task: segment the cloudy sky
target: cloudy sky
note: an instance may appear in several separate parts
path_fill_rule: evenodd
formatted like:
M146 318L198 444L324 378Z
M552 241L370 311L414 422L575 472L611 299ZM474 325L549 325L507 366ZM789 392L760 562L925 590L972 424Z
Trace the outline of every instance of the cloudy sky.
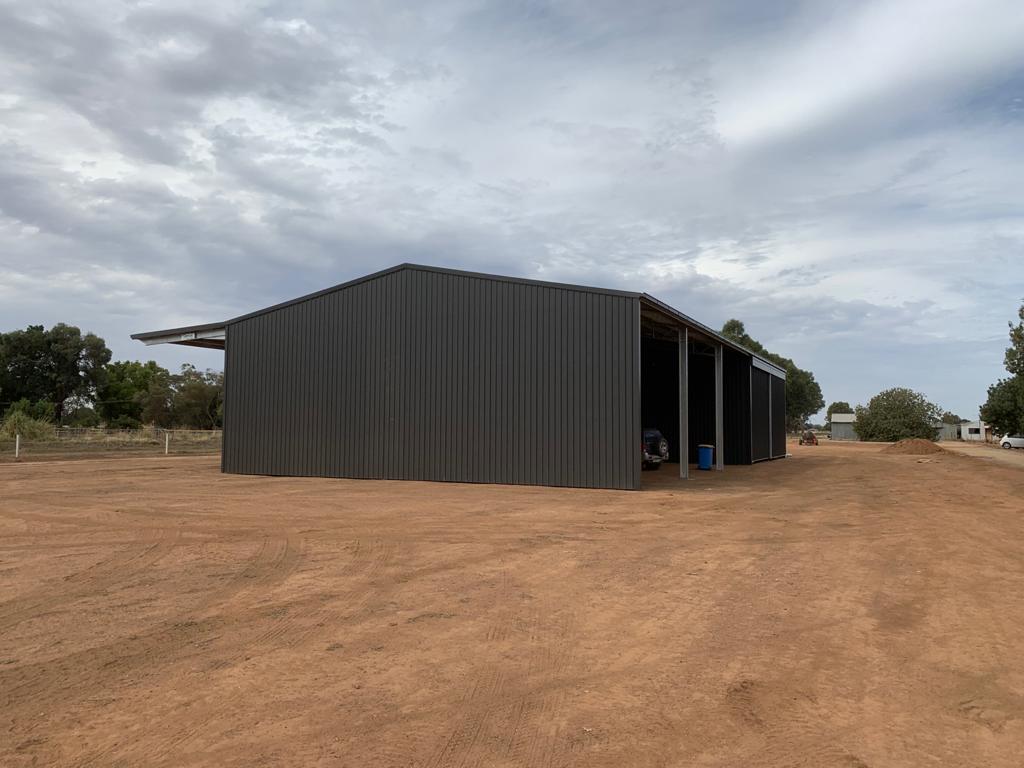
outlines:
M602 0L461 2L66 2L0 0L0 330L65 321L102 334L117 357L221 367L217 351L142 346L127 339L131 332L226 318L404 261L647 291L711 325L740 317L753 337L815 372L827 398L862 402L888 385L912 386L966 417L974 417L988 385L1000 375L1007 323L1024 297L1024 4L1020 0L740 1L622 3Z

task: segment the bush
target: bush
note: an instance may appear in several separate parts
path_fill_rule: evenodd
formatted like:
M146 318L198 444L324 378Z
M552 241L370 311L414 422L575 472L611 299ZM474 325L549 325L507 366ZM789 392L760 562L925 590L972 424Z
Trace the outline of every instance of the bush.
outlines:
M87 406L81 406L65 413L63 421L63 426L74 427L96 427L100 426L101 421L98 414L91 408Z
M48 422L34 418L19 410L12 410L8 412L0 426L0 435L9 439L14 439L16 435L21 435L22 440L42 440L53 436L54 432L53 425Z
M55 414L55 407L53 403L45 400L41 400L33 402L26 398L23 398L11 404L4 416L14 413L21 413L33 419L46 422L52 422Z
M123 414L108 421L106 425L108 428L115 429L139 429L142 425L141 421L129 415Z
M859 438L865 441L896 442L904 439L917 438L935 441L938 437L938 430L935 425L942 411L921 394L906 388L894 388L882 392L871 399L866 407L860 406L856 407L856 420L854 428Z

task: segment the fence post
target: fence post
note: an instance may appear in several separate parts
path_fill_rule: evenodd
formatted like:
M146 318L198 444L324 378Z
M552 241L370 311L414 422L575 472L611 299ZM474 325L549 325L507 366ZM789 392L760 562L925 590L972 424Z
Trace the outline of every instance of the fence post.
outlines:
M15 451L15 459L18 461L20 452L20 434L16 434Z
M169 432L165 431L165 455L169 455Z

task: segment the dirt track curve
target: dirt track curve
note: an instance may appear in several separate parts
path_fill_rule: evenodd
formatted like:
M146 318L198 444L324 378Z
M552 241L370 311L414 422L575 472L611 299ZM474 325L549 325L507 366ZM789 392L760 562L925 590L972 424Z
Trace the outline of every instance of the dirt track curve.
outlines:
M1024 748L1024 469L955 454L925 457L881 455L876 445L793 446L791 460L676 480L670 467L645 475L649 487L639 493L416 483L223 476L213 457L55 462L0 466L0 766L98 766L718 766L844 768L937 765L1020 766Z

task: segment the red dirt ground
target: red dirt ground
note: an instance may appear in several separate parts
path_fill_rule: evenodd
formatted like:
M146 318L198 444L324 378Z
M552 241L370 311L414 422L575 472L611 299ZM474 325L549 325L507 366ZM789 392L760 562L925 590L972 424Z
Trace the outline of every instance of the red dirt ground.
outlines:
M641 493L443 484L224 476L215 457L56 462L0 466L0 766L764 766L1021 766L1024 738L1024 469L952 454L924 458L882 454L876 445L793 446L793 459L678 480L670 467L644 475L649 487Z

